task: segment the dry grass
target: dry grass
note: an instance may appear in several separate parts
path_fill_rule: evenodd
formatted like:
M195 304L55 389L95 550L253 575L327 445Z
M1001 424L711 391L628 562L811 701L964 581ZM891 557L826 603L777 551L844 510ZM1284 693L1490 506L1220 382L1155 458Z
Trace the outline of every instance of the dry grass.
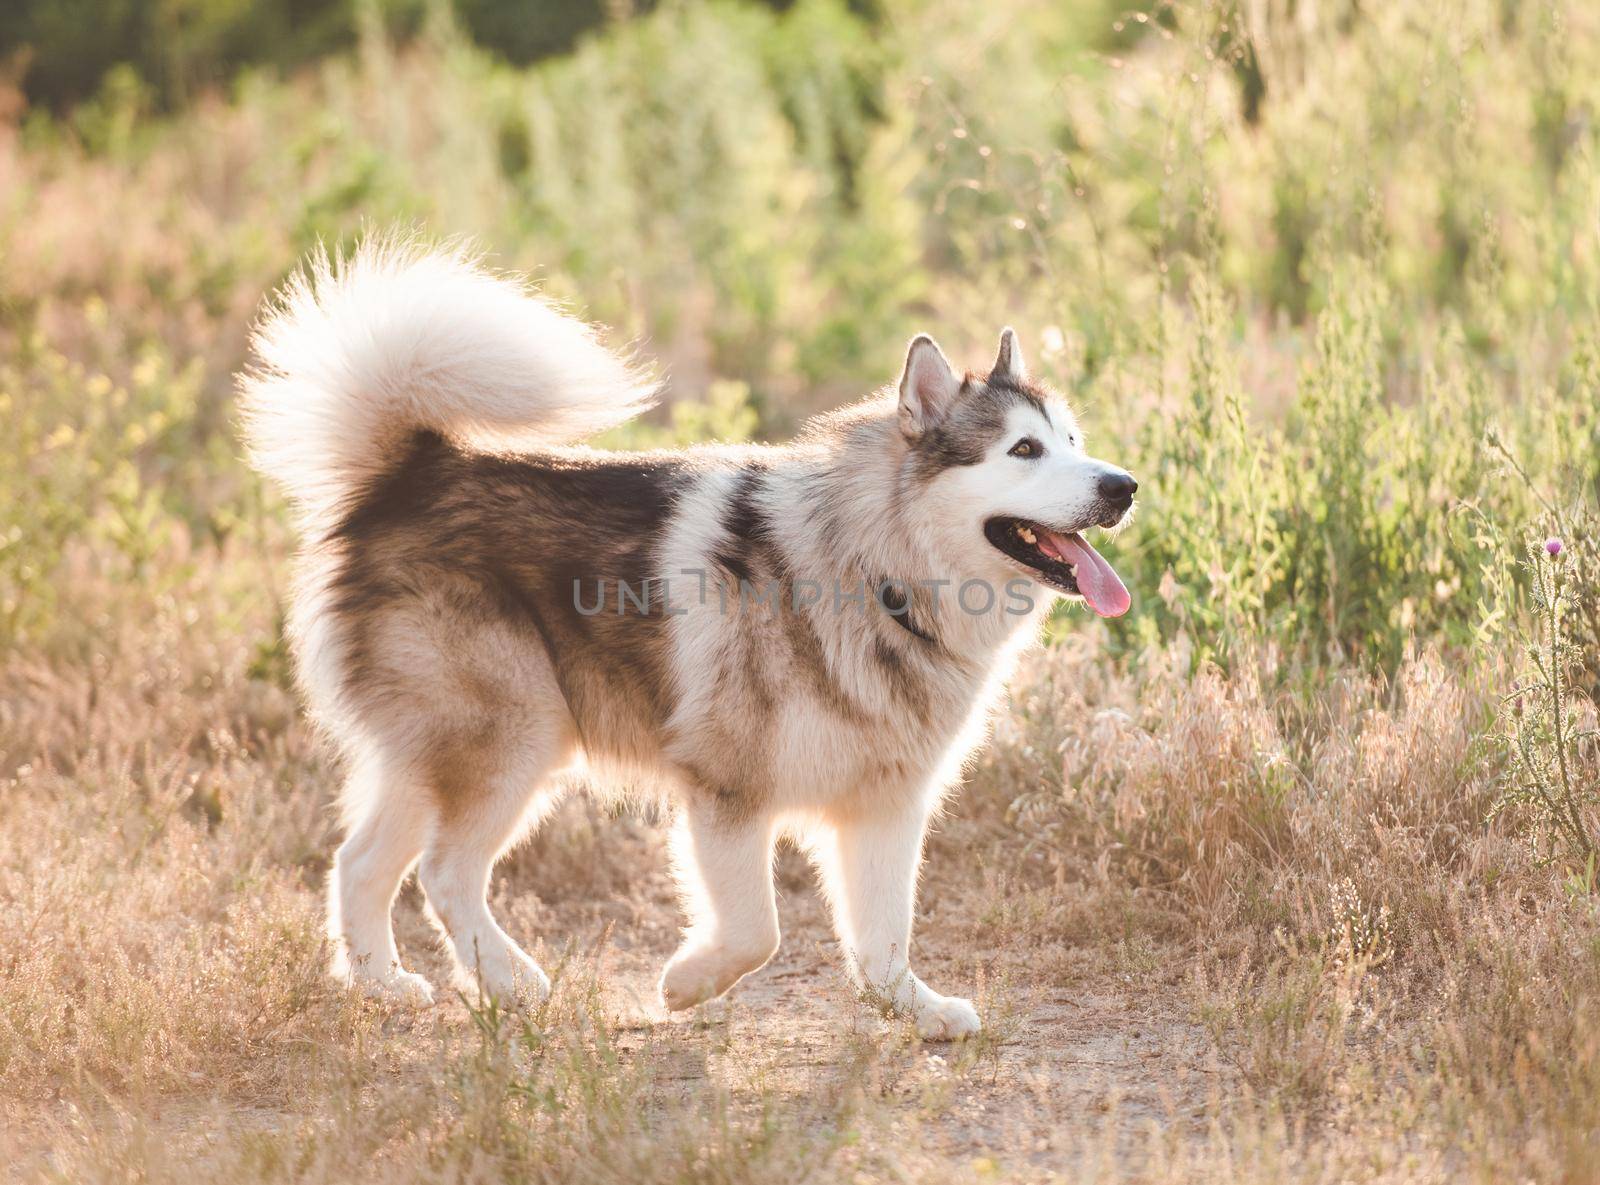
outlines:
M798 860L784 864L786 947L778 963L696 1022L668 1021L651 992L676 922L656 828L576 806L506 867L497 892L511 925L562 969L555 1001L532 1019L471 1012L457 1000L419 1017L347 998L325 978L318 895L332 841L331 773L280 686L246 674L272 624L267 597L240 619L236 588L277 582L280 556L201 548L189 555L190 576L156 607L132 597L87 562L69 607L95 626L95 657L85 664L18 650L6 658L0 734L5 783L0 837L0 1074L9 1172L20 1180L859 1180L1065 1177L1144 1180L1593 1179L1600 1125L1600 949L1591 899L1569 899L1509 836L1482 823L1495 768L1478 744L1493 715L1488 675L1467 681L1434 656L1411 661L1392 685L1347 674L1310 695L1276 690L1255 674L1190 673L1177 649L1115 665L1088 633L1033 657L988 751L932 846L919 943L935 981L977 985L995 1035L964 1049L924 1049L855 1006L836 973L822 915ZM399 909L410 956L436 972L438 956L410 893Z

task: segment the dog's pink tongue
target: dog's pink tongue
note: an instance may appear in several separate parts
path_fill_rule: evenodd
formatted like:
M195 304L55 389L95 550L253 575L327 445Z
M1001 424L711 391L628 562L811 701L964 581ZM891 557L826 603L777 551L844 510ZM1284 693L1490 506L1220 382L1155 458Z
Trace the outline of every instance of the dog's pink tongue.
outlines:
M1130 594L1114 570L1081 535L1050 532L1049 537L1063 561L1076 565L1075 577L1079 590L1092 610L1103 617L1118 617L1127 612L1131 604Z

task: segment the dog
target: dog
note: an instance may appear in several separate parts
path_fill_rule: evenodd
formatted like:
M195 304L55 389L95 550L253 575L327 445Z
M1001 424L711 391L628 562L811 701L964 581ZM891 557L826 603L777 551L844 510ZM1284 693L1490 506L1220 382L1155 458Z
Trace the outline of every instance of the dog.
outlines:
M341 799L344 832L328 885L335 974L372 994L426 1005L433 988L401 964L391 926L392 901L412 867L454 959L459 985L522 1003L546 997L547 974L490 916L486 892L496 859L547 815L576 765L659 790L673 806L672 858L689 924L659 983L666 1009L684 1010L721 995L772 957L780 942L771 866L776 840L787 836L814 861L850 973L865 996L913 1022L927 1039L958 1039L981 1029L973 1004L927 987L908 963L916 888L928 824L981 740L1008 673L1058 598L1075 598L1103 617L1126 612L1130 593L1083 533L1123 522L1138 486L1126 470L1090 456L1067 404L1028 376L1016 336L1007 328L988 373L959 375L930 336L912 339L898 381L859 403L811 420L792 443L646 452L602 452L579 443L647 408L655 393L633 365L602 346L591 328L463 251L376 238L341 260L318 254L265 307L239 387L252 462L286 492L303 539L287 626L306 706L348 763Z

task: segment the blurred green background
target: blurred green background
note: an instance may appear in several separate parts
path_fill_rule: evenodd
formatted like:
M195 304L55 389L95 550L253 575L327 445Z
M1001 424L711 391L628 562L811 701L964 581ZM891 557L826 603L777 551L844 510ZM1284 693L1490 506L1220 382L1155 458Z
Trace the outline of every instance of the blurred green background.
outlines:
M1600 481L1600 234L1596 114L1600 91L1600 10L1579 0L1374 5L1257 0L1153 5L932 0L608 3L21 0L0 13L0 632L7 644L84 653L105 642L81 591L106 580L144 599L236 544L281 557L287 546L272 502L238 460L231 390L257 304L308 249L395 223L478 241L497 265L527 270L667 373L672 405L619 443L783 436L803 417L892 379L909 335L926 329L969 366L987 362L1001 324L1016 324L1034 367L1076 401L1096 450L1137 472L1144 492L1139 522L1108 548L1137 598L1111 640L1125 650L1184 637L1199 658L1266 646L1298 672L1352 660L1389 670L1411 646L1483 647L1519 609L1519 541Z
M352 49L364 31L403 40L415 37L429 12L429 0L17 0L0 13L0 47L26 54L25 93L30 101L60 111L95 95L112 71L122 66L147 85L163 110L178 107L207 88L227 84L242 68L265 67L284 74L323 56ZM608 5L599 0L566 1L463 0L447 9L466 37L510 62L523 65L572 48L578 37L608 20L647 10L651 4Z

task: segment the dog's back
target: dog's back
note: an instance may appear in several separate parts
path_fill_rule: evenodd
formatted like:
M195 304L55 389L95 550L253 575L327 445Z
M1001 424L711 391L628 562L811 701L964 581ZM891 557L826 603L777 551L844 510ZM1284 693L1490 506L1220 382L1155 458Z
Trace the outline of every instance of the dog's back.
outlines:
M424 740L436 721L461 729L446 698L481 704L485 722L527 699L526 668L546 661L552 681L588 760L639 765L655 759L672 704L670 642L654 555L679 494L693 479L681 456L551 452L506 456L471 451L423 429L395 457L390 472L359 493L322 546L333 553L321 612L332 616L345 649L338 698L364 720L379 720L401 703L407 708L394 730L447 749L456 748L452 739ZM388 622L407 620L410 645L388 648L380 643ZM500 639L500 662L483 664L472 637ZM434 642L422 678L415 669L417 652L430 637ZM418 701L430 702L420 721L412 718ZM466 733L480 737L489 725L473 724ZM556 702L528 708L560 713Z

